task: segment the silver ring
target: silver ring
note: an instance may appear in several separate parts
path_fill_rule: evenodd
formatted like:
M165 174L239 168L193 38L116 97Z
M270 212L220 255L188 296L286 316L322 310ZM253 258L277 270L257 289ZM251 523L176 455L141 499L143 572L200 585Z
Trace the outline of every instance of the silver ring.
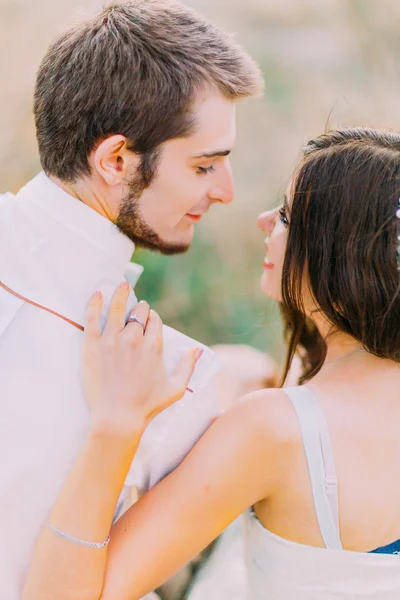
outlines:
M146 326L144 322L138 317L134 314L132 315L130 315L127 322L130 323L136 322L137 323L143 328L143 333L145 332Z

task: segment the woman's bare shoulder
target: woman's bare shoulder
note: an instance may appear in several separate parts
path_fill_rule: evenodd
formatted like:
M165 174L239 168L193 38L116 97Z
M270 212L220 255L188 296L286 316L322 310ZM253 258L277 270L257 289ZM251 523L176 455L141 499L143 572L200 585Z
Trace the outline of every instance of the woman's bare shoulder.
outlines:
M266 441L267 439L272 444L289 443L297 443L301 438L299 426L296 414L290 401L287 395L283 389L271 388L273 389L265 389L253 392L244 396L230 409L225 413L224 418L231 422L240 426L244 436L250 439L257 434Z

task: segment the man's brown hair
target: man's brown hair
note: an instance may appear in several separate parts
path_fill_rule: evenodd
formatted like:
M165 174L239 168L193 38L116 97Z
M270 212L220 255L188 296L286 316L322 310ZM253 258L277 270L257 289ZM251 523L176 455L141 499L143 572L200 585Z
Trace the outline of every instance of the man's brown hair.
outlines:
M128 149L142 155L142 176L145 184L152 178L151 161L160 145L167 140L190 135L195 125L191 111L192 102L200 89L209 86L215 88L226 98L233 101L261 93L262 79L258 67L248 54L227 35L193 10L180 3L166 0L132 0L112 4L90 20L66 32L51 45L39 68L35 93L34 110L41 163L46 173L68 182L90 174L88 155L100 141L113 134L122 134L128 139Z

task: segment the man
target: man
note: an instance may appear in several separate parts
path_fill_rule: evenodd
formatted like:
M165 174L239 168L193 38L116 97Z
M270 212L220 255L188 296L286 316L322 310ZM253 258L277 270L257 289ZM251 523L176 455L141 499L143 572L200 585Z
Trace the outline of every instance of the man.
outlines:
M121 282L136 244L168 254L187 251L196 225L213 204L228 204L233 198L233 181L228 157L235 140L235 101L261 91L260 71L250 57L228 37L189 8L161 0L135 1L110 6L92 19L66 32L50 47L38 71L34 107L38 143L43 172L21 189L15 198L8 194L0 199L0 386L2 402L1 471L0 600L18 600L34 543L87 431L90 415L80 385L82 326L87 300L96 289L102 290L106 307L117 284ZM132 502L131 488L135 486L145 491L179 462L219 411L211 394L187 396L162 416L133 463L116 517ZM167 343L173 363L184 342L169 330ZM132 292L130 308L136 303Z

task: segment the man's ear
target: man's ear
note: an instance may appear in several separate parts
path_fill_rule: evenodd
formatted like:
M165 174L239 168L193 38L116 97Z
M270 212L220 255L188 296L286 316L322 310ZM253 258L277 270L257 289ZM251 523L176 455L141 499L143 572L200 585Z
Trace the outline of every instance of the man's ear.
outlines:
M92 163L92 170L103 179L106 184L111 185L117 185L123 183L131 172L136 170L139 166L140 159L138 155L127 149L127 138L122 135L113 135L104 140L93 150L90 162Z

